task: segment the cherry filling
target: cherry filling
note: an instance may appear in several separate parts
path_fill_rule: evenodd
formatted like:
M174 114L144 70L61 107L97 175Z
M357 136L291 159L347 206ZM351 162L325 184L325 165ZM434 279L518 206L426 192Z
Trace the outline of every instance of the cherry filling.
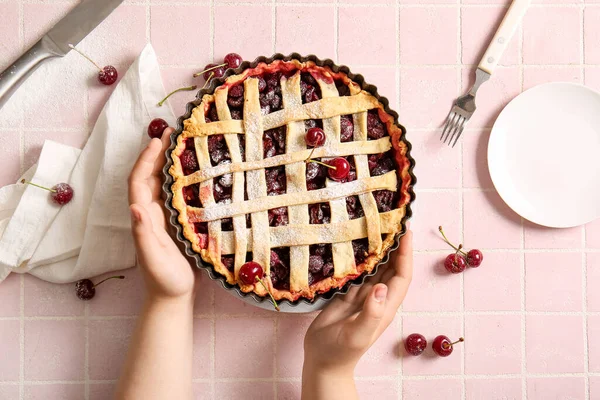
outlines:
M355 219L359 218L364 217L364 211L360 202L358 196L354 195L356 196L351 196L346 198L346 208L350 219Z
M263 146L264 158L268 158L277 155L284 154L286 146L286 128L285 126L265 131L263 137Z
M199 198L199 184L192 184L194 185L187 186L183 188L183 197L186 204L190 206L199 208L202 207L201 202Z
M367 114L367 135L369 140L379 139L385 136L388 136L387 128L386 127L379 117L377 110L370 110Z
M340 138L341 142L348 142L353 141L354 133L354 128L353 119L352 115L342 115L340 118Z
M368 239L364 239L352 240L352 244L356 265L358 265L364 262L368 256Z
M235 271L234 270L234 262L235 256L233 255L225 255L221 256L221 261L226 268L231 272Z
M332 254L332 248L331 244L317 244L309 246L309 278L308 276L309 285L316 283L328 277L333 275L334 269Z
M194 141L191 137L185 140L185 149L180 156L180 160L184 174L189 175L198 170L199 166L196 154Z
M321 92L320 87L318 83L313 76L309 73L301 73L301 77L300 86L303 103L307 103L315 101L321 99Z
M274 287L279 290L289 290L290 257L289 247L282 248L276 248L271 250L270 259L270 277Z

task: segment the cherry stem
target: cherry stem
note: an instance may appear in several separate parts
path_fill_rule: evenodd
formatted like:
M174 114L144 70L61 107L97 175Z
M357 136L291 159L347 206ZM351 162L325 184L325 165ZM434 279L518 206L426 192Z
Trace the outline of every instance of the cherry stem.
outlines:
M459 342L464 342L464 338L462 337L461 336L458 340L449 344L445 343L443 345L444 349L447 349L451 347L456 344L461 343Z
M308 163L309 162L313 162L324 166L331 169L336 170L337 170L337 167L329 165L329 164L321 162L316 160L310 159L310 157L304 162ZM313 150L314 152L314 149Z
M82 56L89 61L101 71L103 71L103 69L94 61L88 56L81 51L77 49L74 45L70 44L68 46L73 50L74 50Z
M280 311L280 309L276 301L271 292L265 284L263 280L257 276L256 275L255 279L258 283L259 281L263 287L268 293L274 306L277 311Z
M317 147L313 147L311 151L311 152L308 157L305 161L305 163L309 163L307 162L311 161L311 158L316 148Z
M181 91L190 91L198 89L196 85L193 85L188 87L179 88L175 90L170 93L163 99L158 103L158 106L163 106L166 100L174 94Z
M442 228L442 226L439 226L439 231L443 237L443 240L450 246L458 252L460 251L463 255L467 256L467 255L464 251L460 250L462 249L462 244L459 249L451 243L447 238Z
M211 72L208 78L202 88L203 89L205 89L208 85L214 75L214 72Z
M227 65L227 63L223 63L223 64L216 65L210 68L208 68L202 71L198 72L193 75L193 77L197 77L201 75L206 72L211 71L213 70ZM210 81L210 76L209 79Z
M93 285L93 287L96 287L106 281L112 279L125 279L125 276L121 275L117 276L115 276L109 277Z
M26 184L34 186L51 192L54 193L58 192L57 191L53 189L48 188L34 183L29 181L27 181L24 179L22 179L21 182L22 184Z

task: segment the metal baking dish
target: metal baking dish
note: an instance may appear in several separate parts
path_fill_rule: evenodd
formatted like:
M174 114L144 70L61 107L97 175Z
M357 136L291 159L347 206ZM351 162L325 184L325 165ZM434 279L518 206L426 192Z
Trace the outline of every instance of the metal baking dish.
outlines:
M187 104L185 114L178 118L176 129L171 136L171 144L166 153L167 162L163 170L165 178L163 189L166 196L165 205L170 214L168 219L172 228L172 233L185 256L200 269L205 271L211 279L220 282L224 289L248 303L267 310L275 311L268 297L263 298L253 293L243 293L238 286L227 283L225 277L217 273L211 265L203 261L200 255L193 251L191 244L183 235L181 226L178 221L178 212L172 205L172 196L171 187L174 180L168 172L172 164L171 153L176 145L176 138L183 130L183 121L190 118L193 109L201 103L202 96L213 93L215 89L223 83L227 77L238 74L248 68L254 68L260 63L270 63L276 60L288 61L295 59L303 62L312 61L319 66L327 66L335 72L343 72L363 89L376 97L384 107L385 111L394 118L394 123L403 131L400 140L407 144L407 157L410 163L409 172L412 182L408 190L410 199L406 207L406 213L401 222L403 230L396 237L388 252L369 274L364 274L342 287L316 296L314 300L300 299L294 302L282 299L279 303L281 312L294 313L302 313L320 310L335 296L345 294L351 286L361 286L368 277L376 274L380 265L386 263L389 259L389 254L397 249L399 245L399 239L406 231L406 223L412 216L411 204L415 199L415 194L413 188L416 183L416 177L413 172L415 162L410 153L412 146L406 139L406 130L398 121L398 114L389 108L389 101L384 97L379 95L375 86L367 83L362 75L352 73L346 65L337 66L331 59L321 60L314 55L302 56L296 52L286 56L279 53L268 58L263 56L259 57L252 62L244 61L239 68L227 70L222 78L212 80L207 88L200 90L197 94L195 100Z

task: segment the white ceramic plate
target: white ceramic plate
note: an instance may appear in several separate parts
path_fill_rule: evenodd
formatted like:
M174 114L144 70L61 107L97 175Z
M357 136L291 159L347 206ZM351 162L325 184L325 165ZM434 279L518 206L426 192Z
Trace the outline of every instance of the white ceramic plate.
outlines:
M500 114L492 129L488 149L488 165L492 180L501 197L514 211L532 222L549 227L571 227L581 225L600 217L600 94L581 85L557 82L540 85L526 91L511 101Z

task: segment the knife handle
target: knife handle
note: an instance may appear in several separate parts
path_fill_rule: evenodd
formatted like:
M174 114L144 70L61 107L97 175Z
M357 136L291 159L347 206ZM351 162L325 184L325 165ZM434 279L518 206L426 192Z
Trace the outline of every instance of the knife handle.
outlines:
M529 6L531 0L513 0L511 5L504 17L494 36L480 62L478 67L487 73L492 74L501 57L504 52Z
M50 39L45 36L28 50L11 65L7 69L0 73L0 110L12 95L20 86L41 64L45 60L49 58L60 56L58 52L54 50L55 46Z

